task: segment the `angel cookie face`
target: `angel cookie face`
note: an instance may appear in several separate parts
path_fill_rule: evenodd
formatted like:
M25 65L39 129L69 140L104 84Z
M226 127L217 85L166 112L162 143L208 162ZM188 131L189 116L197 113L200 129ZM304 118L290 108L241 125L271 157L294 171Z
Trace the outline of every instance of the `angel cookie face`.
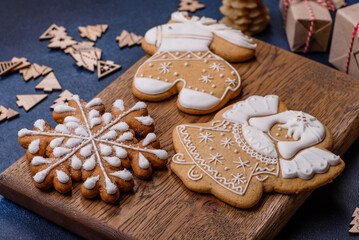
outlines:
M247 60L253 56L256 45L247 37L239 31L229 28L222 24L218 24L214 19L193 17L189 18L185 12L174 12L171 18L171 23L166 24L150 29L146 34L142 45L147 52L154 55L140 67L135 75L132 88L135 96L141 99L153 101L160 101L178 93L178 107L185 112L195 114L205 114L219 109L232 98L239 94L241 87L241 80L237 71L226 61L242 61Z
M344 169L344 163L340 158L329 151L332 144L332 137L328 129L317 119L309 114L298 111L289 111L283 102L279 101L277 96L269 95L264 97L254 96L228 107L217 114L212 122L201 124L178 125L173 132L173 139L176 152L171 163L171 168L181 179L189 189L204 193L211 193L223 201L240 208L248 208L256 204L260 199L263 192L296 193L307 190L314 189L331 181Z
M72 190L72 180L84 180L80 191L85 198L93 198L99 195L106 202L112 203L118 199L121 192L132 190L134 183L130 168L138 178L145 179L152 175L152 169L164 167L167 162L167 152L159 149L160 145L154 133L154 121L148 114L146 103L139 102L130 108L125 108L123 100L116 100L113 105L111 113L104 113L105 108L100 98L96 98L88 103L81 100L75 94L68 105L59 105L54 108L53 116L55 121L59 123L53 130L48 123L41 119L35 122L33 130L21 129L18 134L20 144L27 149L26 155L30 163L30 168L34 175L33 180L36 187L46 190L53 186L58 192L65 193Z

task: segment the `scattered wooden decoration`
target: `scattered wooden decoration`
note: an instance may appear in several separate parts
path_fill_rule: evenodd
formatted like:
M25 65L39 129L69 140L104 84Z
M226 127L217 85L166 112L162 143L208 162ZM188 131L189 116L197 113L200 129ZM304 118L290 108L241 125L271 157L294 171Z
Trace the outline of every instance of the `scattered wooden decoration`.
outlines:
M22 63L20 62L7 61L5 62L0 62L0 76L2 76L6 74L12 72L10 71L16 67Z
M57 26L56 24L52 24L40 37L40 40L50 39L54 37L54 32L64 30L62 29L66 29L65 28Z
M61 94L60 93L58 97L54 102L54 104L49 107L54 110L55 106L60 105L64 105L62 104L68 105L68 103L72 98L73 94L69 91L68 90L64 90Z
M352 226L352 227L349 231L349 233L359 233L359 208L357 207L354 212L352 216L353 218L352 223L351 221L350 226Z
M39 90L43 90L45 92L51 92L55 90L62 90L62 88L53 72L50 72L49 74L45 76L45 77L35 88Z
M95 67L97 64L98 59L95 51L87 52L89 51L75 51L70 53L76 62L76 65L80 67L82 67L89 71L94 72Z
M16 95L16 96L18 100L16 103L18 106L18 107L22 107L27 111L34 107L48 96L47 94L37 94L33 95Z
M17 111L16 111L10 108L8 108L7 111L7 120L9 120L14 118L20 115L19 114Z
M17 58L18 57L13 57L11 60L11 62L19 62L21 63L17 66L11 69L11 73L18 71L21 69L22 69L31 65L25 57Z
M92 42L86 41L82 41L84 42L78 42L75 44L70 46L65 49L64 50L65 53L70 53L74 51L79 51L92 49L94 45L94 43Z
M179 6L178 10L181 11L185 11L196 12L197 10L205 8L205 5L201 3L196 0L181 0Z
M25 81L28 81L33 78L35 79L41 75L45 75L52 71L52 68L45 66L41 66L36 63L32 64L30 66L19 70L19 71L22 74Z
M112 61L103 61L99 60L97 65L98 73L98 79L99 79L121 68L121 65L116 64Z
M117 36L116 39L118 42L120 48L122 48L126 46L128 46L130 47L136 44L138 45L141 44L143 37L139 35L132 33L127 32L129 31L123 30L120 35L121 36Z
M7 109L4 107L0 105L0 122L1 122L7 119Z
M85 27L81 26L77 27L80 32L81 37L86 38L92 41L96 41L98 37L101 37L103 32L104 34L108 28L108 25L106 24L99 24L97 25L89 25Z
M71 38L73 37L65 36L66 37L53 38L54 40L49 42L51 43L47 46L50 48L55 49L61 48L59 49L64 49L72 45L77 43L76 41Z

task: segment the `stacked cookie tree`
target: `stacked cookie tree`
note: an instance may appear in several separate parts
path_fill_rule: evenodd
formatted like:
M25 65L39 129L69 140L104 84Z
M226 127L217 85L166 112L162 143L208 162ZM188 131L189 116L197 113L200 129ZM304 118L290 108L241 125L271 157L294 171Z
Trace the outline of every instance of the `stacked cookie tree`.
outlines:
M244 34L250 35L257 34L265 29L270 20L268 8L263 4L263 0L223 0L223 4L220 8L220 10L225 16L220 22L232 28L241 30Z

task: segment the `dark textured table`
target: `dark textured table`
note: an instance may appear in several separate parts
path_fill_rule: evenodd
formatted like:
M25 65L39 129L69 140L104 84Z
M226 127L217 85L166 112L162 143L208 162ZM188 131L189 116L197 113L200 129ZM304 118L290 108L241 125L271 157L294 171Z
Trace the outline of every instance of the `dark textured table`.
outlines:
M145 54L141 47L137 46L130 48L119 49L115 38L124 29L134 33L144 35L147 29L168 21L170 13L177 10L178 0L136 0L124 1L66 0L58 1L34 0L30 1L20 0L2 0L0 7L0 61L10 60L13 56L26 57L31 62L52 67L56 76L63 88L78 94L87 101L103 89ZM350 239L359 238L359 235L349 235L348 231L352 213L359 204L359 149L359 141L357 141L343 158L347 165L343 173L332 183L315 191L280 233L277 239ZM44 92L34 90L41 78L25 82L20 74L13 74L4 78L0 78L0 105L12 108L20 112L20 117L0 123L0 172L2 172L24 154L25 150L21 148L17 141L17 131L24 127L31 128L33 122L39 118L43 118L54 124L49 107L56 98L60 92L50 93L47 99L28 112L18 108L16 104L16 94L40 94ZM102 60L111 60L121 65L123 69L106 77L102 80L97 80L97 73L92 73L77 67L73 59L61 50L51 50L47 47L48 41L38 41L39 36L53 23L63 26L67 29L68 34L78 41L82 41L77 26L104 24L110 25L108 31L96 42L96 46L103 50ZM0 196L0 239L75 239L79 238L66 230L5 199ZM288 50L285 33L282 27L282 18L275 0L264 0L265 4L270 8L271 22L268 30L254 37ZM197 12L199 16L206 16L220 19L223 15L218 11L222 1L208 0L200 0L206 4L206 8ZM309 53L304 56L328 65L328 53ZM348 0L349 5L359 0Z

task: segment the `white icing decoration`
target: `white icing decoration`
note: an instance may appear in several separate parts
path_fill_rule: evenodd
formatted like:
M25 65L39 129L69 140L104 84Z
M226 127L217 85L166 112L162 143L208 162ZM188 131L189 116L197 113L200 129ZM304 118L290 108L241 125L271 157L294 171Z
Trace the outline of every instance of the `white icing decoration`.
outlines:
M93 155L92 155L87 159L84 161L83 165L83 169L88 171L93 170L96 166L96 161L94 153Z
M123 133L117 140L118 141L122 142L127 141L131 141L133 138L134 137L132 133L128 131L128 132Z
M94 109L90 111L89 114L89 118L91 119L95 117L99 117L100 116L99 111L98 111Z
M23 137L31 134L32 131L25 128L24 128L18 131L18 137Z
M121 161L118 157L112 156L114 157L103 157L103 159L107 161L111 166L116 167L120 167L121 165Z
M115 152L117 157L121 159L126 158L127 156L127 151L120 147L116 146L114 146Z
M38 139L33 141L29 144L28 149L28 151L32 154L36 154L40 149L40 139Z
M71 152L71 149L63 147L55 147L53 151L54 156L58 158Z
M75 129L75 134L80 136L84 136L87 137L88 136L88 132L82 127L79 127Z
M111 122L112 118L112 114L108 112L107 112L102 115L102 116L105 124L109 124Z
M231 109L223 113L223 118L230 121L242 124L247 124L248 119L255 116L262 116L267 115L274 114L278 112L278 106L279 102L278 100L278 96L272 95L268 95L264 97L258 96L252 96L243 101L240 101L233 105Z
M106 188L107 195L108 194L114 194L116 193L118 188L117 187L114 183L113 184L109 178L105 178Z
M45 121L43 119L39 119L35 121L34 126L35 127L39 129L40 131L44 131L46 126Z
M56 175L59 182L64 184L68 182L69 181L69 177L64 171L60 170L56 170Z
M61 113L72 112L76 111L76 109L67 105L58 105L54 107L54 111L58 113Z
M298 151L302 149L316 144L322 141L325 137L325 129L323 125L315 118L309 114L297 111L286 111L277 114L265 117L257 118L252 118L248 121L251 125L262 131L270 131L271 127L276 123L284 123L280 127L288 130L287 134L290 138L293 134L293 139L297 141L278 141L277 146L280 154L284 159L288 159L294 156Z
M146 146L155 141L157 137L156 136L154 133L149 133L145 138L142 143L143 146Z
M102 100L99 98L95 98L93 99L89 102L87 103L86 108L89 108L100 105L102 104Z
M54 130L57 132L65 134L70 134L70 130L64 125L62 124L58 124L55 128Z
M101 154L105 156L108 156L112 154L112 147L109 146L104 144L100 144L99 146L100 148Z
M75 155L72 156L71 166L74 170L78 170L81 169L82 165L82 163L80 159Z
M51 141L50 143L50 147L53 149L60 146L62 143L64 139L64 137L59 137L61 138L56 138Z
M220 63L216 63L214 62L208 67L214 71L220 72L218 71L224 71L224 65L223 67Z
M69 138L65 144L66 147L73 148L79 145L83 140L79 138Z
M287 160L281 159L280 160L281 169L283 178L294 178L298 177L307 180L311 179L315 173L324 173L328 171L330 166L338 165L341 161L339 156L335 155L332 153L320 149L315 147L311 147L302 151L298 154L291 160Z
M230 139L232 138L227 138L223 140L221 140L221 146L222 144L224 148L226 148L230 149L231 147L232 145L233 147L234 142Z
M117 135L117 132L115 130L111 130L105 134L100 138L106 140L111 140L116 139Z
M141 123L147 126L148 126L152 125L154 121L152 117L148 116L142 116L138 117L133 117Z
M85 182L83 184L86 189L91 190L95 187L97 182L98 182L99 178L99 175L96 176L87 178Z
M135 111L138 110L142 110L147 108L147 105L143 102L137 102L133 108L131 108Z
M40 156L36 156L32 159L31 164L35 166L36 166L44 164L48 164L52 162Z
M79 127L80 125L76 122L69 122L65 123L65 126L70 129L75 129Z
M124 111L125 109L123 100L119 99L117 100L113 103L113 106L121 111Z
M86 157L90 156L92 154L93 146L90 144L86 145L86 146L81 148L80 153L81 156Z
M275 146L272 140L266 134L259 130L251 126L246 125L242 125L242 131L244 138L249 145L251 147L256 151L266 156L268 156L272 158L277 158L277 154Z
M97 117L96 118L92 118L90 121L90 125L92 129L93 127L98 125L101 124L102 121L101 118Z
M65 116L64 123L74 122L79 123L82 121L78 118L73 116L67 116L66 118Z
M119 123L114 125L114 126L111 127L111 130L116 130L122 132L128 131L129 129L129 127L127 123L123 122L119 122Z
M139 162L139 167L143 169L148 169L149 167L149 162L140 152L139 154L139 158L138 162L139 160L138 164Z
M111 175L119 178L125 181L130 181L132 179L132 175L131 172L126 169L122 169L124 170L117 171L109 174Z

